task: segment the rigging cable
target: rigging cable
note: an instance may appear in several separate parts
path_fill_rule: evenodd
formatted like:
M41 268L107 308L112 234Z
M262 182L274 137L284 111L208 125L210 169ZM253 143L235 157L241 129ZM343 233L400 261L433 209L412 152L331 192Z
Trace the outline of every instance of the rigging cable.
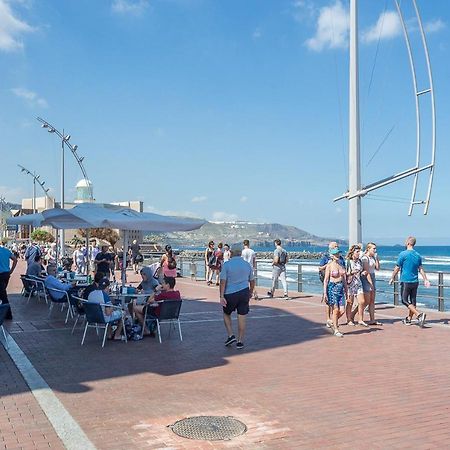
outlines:
M385 135L381 142L369 160L366 164L366 166L367 168L378 153L396 126L396 124L395 123Z

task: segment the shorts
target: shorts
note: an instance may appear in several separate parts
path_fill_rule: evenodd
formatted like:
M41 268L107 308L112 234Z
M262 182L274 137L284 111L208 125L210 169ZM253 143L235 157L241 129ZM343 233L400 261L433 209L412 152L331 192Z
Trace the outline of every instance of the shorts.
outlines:
M327 288L328 301L328 305L333 307L335 306L339 308L345 304L344 286L342 282L335 283L333 282L329 282Z
M417 293L419 282L401 282L401 295L402 303L408 308L410 304L416 306L416 301Z
M367 277L362 275L361 278L363 292L366 293L373 291L376 291L376 279L374 274L370 274L371 276L372 281L373 285L373 289L369 282L368 283Z
M249 310L249 306L250 294L249 287L242 290L231 294L225 294L224 296L227 302L227 304L223 309L224 314L231 315L232 312L236 310L239 315L244 315L248 314Z
M120 320L122 319L122 311L115 309L115 311L114 309L110 315L108 315L104 314L104 318L107 323L108 323Z

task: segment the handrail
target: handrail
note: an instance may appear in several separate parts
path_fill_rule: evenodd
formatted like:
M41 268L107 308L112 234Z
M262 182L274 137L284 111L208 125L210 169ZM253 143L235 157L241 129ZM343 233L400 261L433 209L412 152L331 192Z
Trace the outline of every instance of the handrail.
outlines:
M320 293L322 287L319 279L318 272L304 272L304 266L309 267L318 268L318 264L311 264L297 263L292 261L287 264L289 274L287 282L289 286L296 286L297 292L308 292L309 287L312 293ZM436 271L427 271L427 275L437 275L438 278L437 283L433 284L427 291L423 292L422 286L420 286L417 298L421 299L434 300L436 306L432 308L441 311L445 311L446 300L450 309L450 289L449 281L445 282L445 275L450 281L450 272ZM397 277L391 287L387 279L377 278L377 294L393 304L396 305L400 304L400 283ZM204 258L179 257L178 259L178 266L181 276L189 277L189 264L193 262L196 264L196 280L199 281L205 280L205 276L206 270ZM270 264L271 261L266 259L257 259L255 274L255 281L257 286L268 286L271 281L271 277L261 278L262 273L270 273L270 269L262 270L261 263ZM428 304L427 307L433 307ZM432 292L436 289L436 293Z

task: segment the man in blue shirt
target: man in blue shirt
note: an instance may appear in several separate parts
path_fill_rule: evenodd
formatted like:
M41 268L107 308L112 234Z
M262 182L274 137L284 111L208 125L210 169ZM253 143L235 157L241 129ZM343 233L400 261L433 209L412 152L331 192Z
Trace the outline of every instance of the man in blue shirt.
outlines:
M389 284L392 284L396 275L401 271L400 279L402 303L409 309L409 315L402 321L406 325L411 325L411 320L415 314L420 327L423 327L426 317L425 313L419 313L416 307L416 300L418 287L419 283L418 278L419 271L427 288L430 284L422 266L422 258L420 254L413 249L416 243L416 238L411 236L406 239L406 250L400 253L395 267L392 274Z
M220 303L223 308L223 312L224 324L228 334L228 338L225 342L226 347L237 341L233 333L231 317L231 313L236 309L238 316L238 336L236 348L241 349L244 347L243 340L245 334L246 316L249 311L249 301L254 289L255 284L253 270L250 264L241 257L242 247L239 243L231 246L231 260L224 262L220 275Z
M9 303L7 292L7 287L10 277L13 272L15 268L17 263L17 259L15 255L8 249L4 245L6 241L2 240L0 242L0 303L7 304ZM12 320L12 314L10 308L5 318L6 320ZM10 260L13 262L10 268Z

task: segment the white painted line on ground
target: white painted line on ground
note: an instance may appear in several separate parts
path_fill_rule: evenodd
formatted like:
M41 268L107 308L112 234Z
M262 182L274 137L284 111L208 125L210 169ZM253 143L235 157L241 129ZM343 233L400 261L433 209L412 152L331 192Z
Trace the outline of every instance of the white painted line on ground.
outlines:
M9 349L6 349L17 368L25 380L31 391L65 447L69 450L95 450L96 448L75 420L69 413L47 384L15 341L8 333L7 336Z

